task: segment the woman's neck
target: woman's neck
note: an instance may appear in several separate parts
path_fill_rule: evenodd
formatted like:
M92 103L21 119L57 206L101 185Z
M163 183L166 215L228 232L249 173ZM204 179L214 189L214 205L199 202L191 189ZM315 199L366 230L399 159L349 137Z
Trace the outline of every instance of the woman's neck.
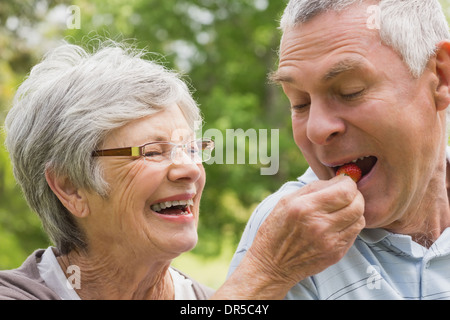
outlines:
M72 251L68 254L57 257L60 266L64 271L71 265L76 265L80 271L80 279L79 284L75 289L80 298L84 300L170 300L174 299L174 293L173 282L169 271L170 261L151 262L136 258L132 259L123 257L120 259L116 259L110 256L99 255L95 255L83 252Z

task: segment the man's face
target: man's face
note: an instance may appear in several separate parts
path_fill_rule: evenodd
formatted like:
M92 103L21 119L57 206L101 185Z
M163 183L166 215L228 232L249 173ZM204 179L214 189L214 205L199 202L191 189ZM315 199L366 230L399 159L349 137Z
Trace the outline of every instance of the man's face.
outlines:
M354 6L341 13L328 12L319 15L308 22L285 32L281 43L279 69L274 77L280 82L291 104L294 139L311 167L320 179L327 180L335 176L337 167L356 160L363 172L363 177L357 184L365 199L365 216L368 228L389 227L393 229L405 226L415 214L424 214L416 211L429 187L442 173L443 166L442 157L445 146L445 116L436 110L433 92L439 79L430 67L419 79L414 79L399 55L381 42L378 30L372 30L367 27L367 7Z

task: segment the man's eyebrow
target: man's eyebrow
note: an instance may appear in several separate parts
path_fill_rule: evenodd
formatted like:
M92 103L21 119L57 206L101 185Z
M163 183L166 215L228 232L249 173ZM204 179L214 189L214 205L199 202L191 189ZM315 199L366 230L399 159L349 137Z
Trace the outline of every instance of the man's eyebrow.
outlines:
M340 75L340 74L358 69L362 66L362 62L360 60L352 59L346 59L337 63L326 73L322 79L325 82L333 79Z
M331 80L335 78L339 75L343 73L355 70L361 67L364 64L360 60L354 59L346 59L337 63L323 76L322 81L325 82ZM277 84L286 83L291 83L295 82L294 78L291 76L282 72L281 70L277 70L269 74L268 79L272 82Z
M294 82L293 78L280 72L280 70L276 70L276 71L271 72L268 77L268 78L272 83L279 84L285 82L289 83Z

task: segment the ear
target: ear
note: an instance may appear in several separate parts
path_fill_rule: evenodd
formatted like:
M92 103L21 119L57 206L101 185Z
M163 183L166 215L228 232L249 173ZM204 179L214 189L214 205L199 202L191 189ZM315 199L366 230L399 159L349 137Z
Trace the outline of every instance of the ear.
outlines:
M49 186L53 192L58 198L65 208L75 216L79 218L83 218L88 216L90 212L88 203L85 191L81 189L76 188L70 180L66 177L61 177L56 175L52 169L48 168L45 171L45 175L47 182Z
M436 105L439 112L440 111L445 110L450 104L450 42L446 41L443 41L438 44L436 54L436 69L437 75L439 79L439 83L436 89L435 96Z

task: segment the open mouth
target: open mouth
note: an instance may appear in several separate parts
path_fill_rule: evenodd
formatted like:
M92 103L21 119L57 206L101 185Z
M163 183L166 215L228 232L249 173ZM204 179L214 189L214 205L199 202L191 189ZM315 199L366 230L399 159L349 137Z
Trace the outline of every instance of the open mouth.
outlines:
M361 170L361 176L363 177L369 173L370 173L373 168L377 162L378 160L376 157L372 156L366 156L354 160L348 163L343 164L335 167L333 167L334 172L336 173L340 167L344 166L344 165L353 163L354 164L358 166Z
M159 214L166 215L188 215L192 213L191 208L192 207L194 203L192 199L188 199L190 200L183 200L167 201L158 203L151 205L151 209Z

